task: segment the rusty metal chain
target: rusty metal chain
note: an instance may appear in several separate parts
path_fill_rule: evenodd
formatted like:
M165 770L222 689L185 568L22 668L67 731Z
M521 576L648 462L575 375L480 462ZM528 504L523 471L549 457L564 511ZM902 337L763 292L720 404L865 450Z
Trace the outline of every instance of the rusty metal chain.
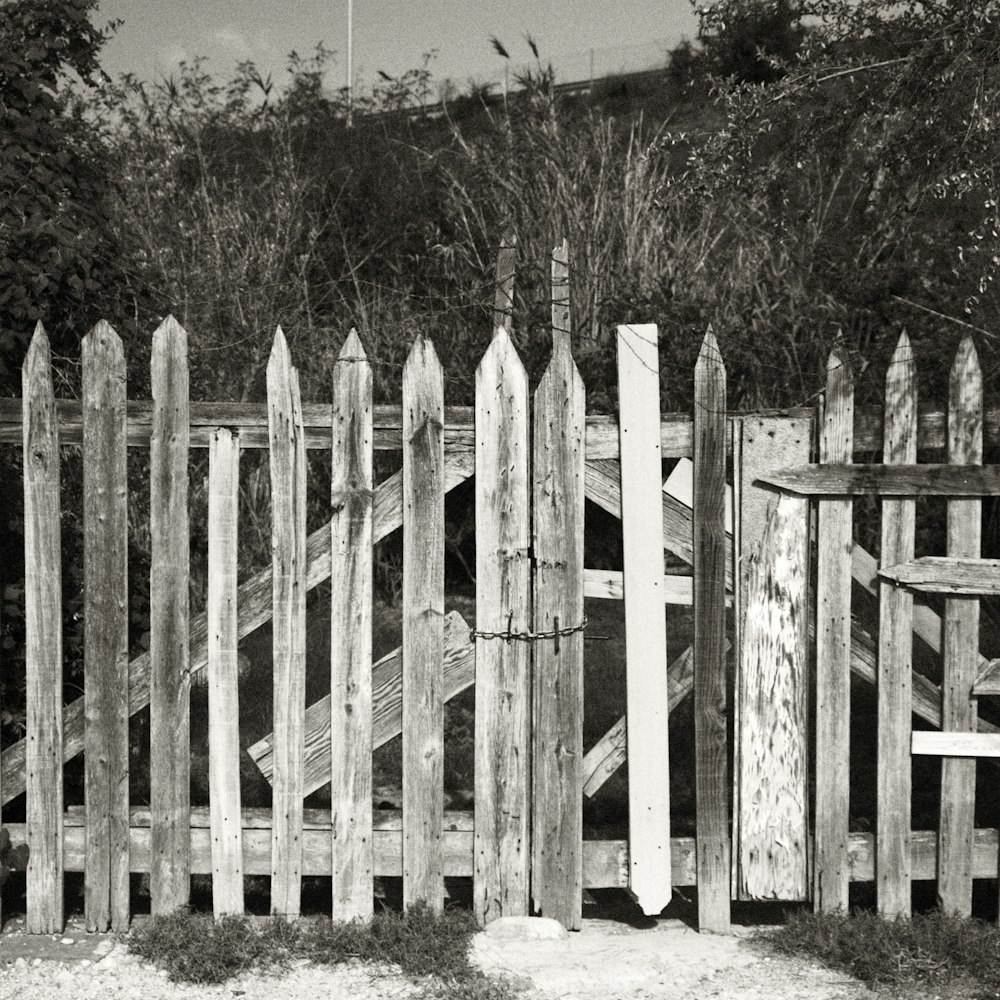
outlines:
M474 642L478 638L489 640L501 639L508 642L512 641L533 642L550 639L555 641L555 652L559 652L559 639L583 631L587 628L588 622L586 615L578 624L560 627L558 616L553 619L555 628L549 630L535 631L513 631L512 626L513 612L508 616L508 626L506 630L500 631L482 630L470 627L470 641ZM600 636L593 636L594 639L603 639L608 637Z

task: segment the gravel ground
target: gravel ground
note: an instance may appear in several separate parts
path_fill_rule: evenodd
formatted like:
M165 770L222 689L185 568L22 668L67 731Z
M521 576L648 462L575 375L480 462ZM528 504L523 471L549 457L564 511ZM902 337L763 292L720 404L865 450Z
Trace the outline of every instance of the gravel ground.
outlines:
M655 928L637 930L613 921L585 920L582 932L567 935L556 932L538 940L533 934L480 934L473 940L472 957L483 970L504 974L524 990L525 1000L770 1000L869 1000L875 995L847 977L807 962L769 956L742 937L701 936L678 920L660 920ZM216 987L171 984L164 974L130 953L110 936L86 935L80 926L71 925L63 936L28 936L16 929L0 935L0 1000L91 1000L98 997L174 1000L197 997L240 997L249 1000L327 1000L401 1000L416 995L417 989L391 970L367 966L317 967L303 961L281 975L245 975Z

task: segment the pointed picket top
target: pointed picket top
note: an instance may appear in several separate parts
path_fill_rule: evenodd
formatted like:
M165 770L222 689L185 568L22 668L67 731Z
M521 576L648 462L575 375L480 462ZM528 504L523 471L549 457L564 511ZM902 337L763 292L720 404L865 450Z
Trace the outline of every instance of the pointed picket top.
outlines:
M124 356L124 351L121 339L115 330L107 321L102 319L97 322L94 326L83 338L82 345L88 345L93 350L99 350L108 356L110 360L115 361Z
M352 327L338 355L338 361L351 362L367 361L367 356L360 338L356 329Z
M695 368L695 380L697 385L708 380L716 381L725 380L726 374L725 364L719 346L718 341L710 324L702 341Z
M42 323L38 320L23 364L23 379L25 386L31 380L41 383L48 382L51 395L51 353L49 339Z
M408 370L435 368L441 368L432 340L418 333L414 340L404 366L403 377L406 381Z
M885 396L884 439L884 462L916 462L916 450L917 388L915 361L910 340L905 330L901 334L887 370Z
M519 354L506 327L498 325L495 329L489 346L483 356L477 369L477 379L484 366L501 367L506 360L514 364L515 371L519 368L523 373L524 369Z
M286 338L280 325L277 325L267 366L267 377L269 382L280 373L289 371L292 367L290 353Z
M853 391L853 371L847 354L842 331L838 331L830 352L826 367L828 392L832 385L836 385L842 392L849 388Z
M154 332L153 337L154 352L158 344L173 343L182 344L186 352L187 340L187 334L185 330L172 314L168 314L161 322Z
M983 379L978 357L972 338L967 335L962 340L957 351L950 374L949 387L948 446L950 455L960 456L948 460L971 464L981 464L983 459Z
M553 248L551 266L551 311L552 345L553 354L561 350L569 350L571 342L571 325L569 271L569 252L568 241L564 238L559 246Z

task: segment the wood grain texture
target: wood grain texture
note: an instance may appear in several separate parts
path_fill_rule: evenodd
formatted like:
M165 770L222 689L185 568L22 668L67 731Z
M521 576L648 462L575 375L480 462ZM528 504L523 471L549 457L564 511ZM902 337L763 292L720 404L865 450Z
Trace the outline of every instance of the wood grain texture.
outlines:
M1000 466L953 465L901 463L897 465L888 464L848 465L841 464L809 465L779 470L759 478L759 485L805 496L846 496L875 495L887 497L941 496L946 497L975 497L1000 495Z
M534 631L550 631L582 624L584 617L584 468L585 388L570 351L567 298L565 318L557 314L557 255L553 259L553 354L534 396L533 487L533 528L535 563L534 600ZM582 917L582 804L584 632L533 643L533 838L532 894L535 910L562 923L568 929L580 929ZM564 319L568 328L560 330L556 324Z
M972 866L976 781L976 760L947 757L942 760L939 841L938 905L944 913L970 916L972 903ZM979 670L980 601L949 598L945 600L942 700L942 729L948 732L976 733L977 704L971 691ZM948 462L971 466L983 460L983 378L972 338L967 336L960 345L950 373L948 439ZM981 543L982 505L979 499L949 500L947 514L947 556L965 561L979 559ZM988 575L999 594L1000 559Z
M628 843L623 840L588 841L583 843L583 876L587 888L621 888L628 885ZM447 812L445 816L444 843L445 872L448 877L469 877L473 870L473 818L470 812ZM402 838L400 814L394 811L374 813L375 870L378 877L400 877L402 872ZM303 860L304 874L321 875L330 870L331 827L329 810L306 810L303 834L304 843ZM243 809L243 836L246 874L267 875L270 865L270 812L257 809ZM195 808L192 812L192 869L195 874L209 874L211 870L210 830L207 810ZM141 807L132 807L133 823L130 830L132 867L134 872L147 872L149 863L149 816ZM66 815L66 867L68 871L81 871L83 866L84 822L82 812L70 810ZM694 838L676 838L672 842L673 880L676 885L695 885ZM12 824L8 827L15 842L24 839L24 824ZM995 856L996 842L995 831L981 831L987 844L991 833Z
M266 569L256 574L239 587L238 634L242 638L270 619L272 599L272 570ZM376 487L373 510L373 535L376 543L401 525L401 473L395 473ZM327 523L308 537L306 547L306 590L311 589L329 578L331 564L330 551L331 533ZM0 758L0 789L4 803L25 790L25 741L21 740L6 749ZM129 712L132 716L149 704L150 655L145 653L133 659L129 667ZM84 726L83 699L79 698L64 708L64 730L63 761L70 760L84 749ZM207 662L207 618L199 613L192 621L190 635L191 673L204 669ZM473 457L467 452L446 456L446 489L450 490L471 477L474 466Z
M268 448L267 404L252 402L191 402L191 448L207 448L212 431L222 424L239 432L243 450ZM617 418L610 415L593 414L587 417L587 460L619 459ZM691 413L665 413L661 415L661 444L664 458L690 456L693 449ZM450 406L446 408L445 440L448 451L466 450L471 453L474 447L474 407ZM398 451L401 447L401 406L381 403L374 408L374 449ZM855 412L855 453L879 452L882 442L882 408L866 407ZM306 449L325 450L329 447L330 405L303 403ZM152 403L148 400L130 400L128 404L128 442L130 447L148 447L151 431ZM918 449L942 449L946 447L947 413L928 411L918 415ZM76 445L82 442L81 404L75 400L56 400L61 442ZM21 399L0 397L0 443L20 443L22 436ZM1000 410L993 409L984 414L984 433L989 443L1000 444ZM810 408L801 407L757 412L762 416L782 416L808 420Z
M444 897L442 840L444 727L443 698L444 532L443 370L430 340L417 336L403 370L404 442L403 457L403 860L403 899L406 909L423 903L436 913L443 911Z
M628 876L628 842L623 840L587 840L583 846L584 888L626 888ZM470 813L445 813L445 839L446 876L469 877L473 867L473 843ZM375 814L375 872L378 877L400 877L402 870L401 845L401 824L398 812ZM330 822L328 810L307 810L303 833L304 839L303 868L306 875L322 875L330 870ZM267 875L270 865L270 813L259 810L243 809L246 874ZM937 831L914 830L911 839L913 880L935 880L937 869ZM998 832L996 828L977 828L973 842L973 878L997 878L998 868ZM870 833L851 833L848 850L851 882L872 882L874 877L875 837ZM81 809L69 809L65 815L65 871L82 872L85 858L84 816ZM196 874L211 874L210 821L206 809L192 808L192 871ZM149 812L133 806L130 833L130 853L132 872L146 872L149 867ZM671 840L672 881L675 886L696 885L695 839L684 837ZM5 824L15 844L23 842L26 835L24 824Z
M527 643L476 637L475 836L474 913L481 926L501 916L527 915L529 906L530 832L530 663ZM528 390L526 373L506 330L499 328L476 372L476 571L477 629L500 632L530 629L530 528L528 470Z
M734 491L736 495L735 542L741 566L737 581L737 693L733 708L734 756L734 857L732 889L735 896L748 893L741 867L744 840L763 855L754 855L756 891L767 894L768 852L777 851L776 859L786 863L797 857L799 848L790 843L791 854L784 854L777 837L765 845L766 831L761 831L753 812L753 801L759 793L755 769L767 770L766 750L739 737L749 723L761 734L769 727L768 712L782 712L774 702L766 708L769 696L762 673L772 668L758 646L752 644L746 617L751 588L762 583L758 575L770 555L763 540L779 500L784 501L788 530L792 532L796 516L807 532L808 508L804 501L784 498L753 484L776 467L807 461L813 437L813 414L806 416L771 416L749 415L739 419L734 426ZM768 787L770 795L784 798L786 822L795 827L798 821L793 818L801 804L796 793L792 747L798 747L799 706L801 675L788 678L788 690L796 696L784 720L790 740L781 749L788 759L775 761L776 782ZM795 646L808 635L808 614L784 623L785 646L782 654L789 656L789 665L802 663ZM797 577L791 590L779 587L785 598L798 600L807 581ZM755 638L765 645L773 638L756 629ZM783 564L787 569L794 558L789 548ZM771 890L791 893L790 884ZM752 761L743 761L744 749L751 751ZM763 614L769 608L766 599L758 606ZM758 692L764 704L754 703ZM752 723L743 721L745 709ZM781 877L788 879L787 869Z
M688 563L693 564L693 526L690 499L686 504L671 495L663 494L662 499L663 547ZM585 472L586 497L617 518L621 519L620 463L609 459L586 461ZM732 588L733 579L731 550L727 547L725 578L727 590Z
M953 758L1000 757L1000 734L993 734L966 732L951 732L913 731L911 741L911 752L916 755L929 755ZM952 844L950 855L953 859L957 857L963 864L949 874L948 884L959 906L964 905L965 893L958 894L956 887L965 878L971 879L971 855L967 858ZM939 896L942 889L942 867L946 858L939 853ZM971 833L968 840L971 846Z
M372 681L373 522L372 371L360 340L353 329L343 346L334 370L333 389L331 512L331 694L319 714L308 709L304 723L303 794L310 794L311 757L323 748L323 781L331 779L332 843L332 919L369 921L373 915L373 841L370 806L372 791L373 708Z
M208 545L208 578L207 611L209 625L208 668L209 745L209 785L212 846L212 879L213 911L215 918L244 912L239 729L237 607L239 471L239 441L227 429L218 429L209 450Z
M808 733L807 614L808 520L801 501L782 496L774 510L749 573L743 643L744 654L739 675L740 724L737 736L740 747L737 883L740 899L802 900L808 898Z
M154 915L168 914L188 905L190 881L190 851L188 828L190 798L189 563L188 490L189 391L186 332L169 316L154 333L151 372L154 407L150 457L151 494L150 671L150 801L154 819L151 839L153 858L150 876L151 909Z
M730 926L730 842L729 803L730 779L727 739L728 695L725 624L726 508L726 372L716 339L710 328L703 340L695 370L693 503L695 753L699 931L726 934Z
M666 631L662 585L664 573L663 545L650 545L649 526L659 524L662 507L662 476L659 431L659 358L657 328L650 324L618 327L617 350L620 420L622 530L625 591L626 684L629 754L629 807L630 889L645 914L657 915L671 900L669 766Z
M571 319L570 296L569 251L568 241L564 238L561 243L553 249L551 263L551 323L553 356L561 349L571 353ZM581 430L585 425L586 416L584 415ZM584 446L581 441L581 452Z
M880 915L891 918L911 915L910 861L911 764L910 760L912 643L912 594L885 582L880 587L878 666L877 836L877 907ZM887 464L915 462L917 393L915 365L909 340L904 331L892 356L886 380L884 458ZM887 566L911 560L914 554L915 502L911 499L886 499L882 503L881 565Z
M88 812L87 857L84 884L85 921L88 932L123 931L128 929L130 900L128 848L129 799L128 704L128 556L126 420L126 368L122 341L111 327L102 320L82 341L83 473L84 513L84 604L85 800Z
M1000 559L981 559L969 556L948 556L943 557L923 557L879 570L879 576L913 590L959 596L1000 595ZM970 522L969 548L976 547L981 530L978 519L973 527ZM948 504L972 504L979 508L981 501L957 500ZM971 608L977 606L978 602L961 601L954 604ZM946 614L945 621L945 650L947 651L948 619ZM979 667L978 643L977 639L976 666Z
M517 238L513 230L508 230L503 236L498 252L495 273L495 291L492 323L494 331L502 327L510 336L514 333L513 314L517 254Z
M372 745L375 750L402 732L402 647L398 647L371 667L372 702ZM331 780L331 718L330 699L328 695L307 708L305 719L305 744L304 795L310 795ZM446 702L471 686L475 679L475 647L470 638L469 626L457 611L450 611L444 618L444 651L443 674L444 698ZM274 739L273 732L248 748L247 752L268 782L273 779Z
M305 688L305 599L306 591L305 468L300 397L297 373L292 365L286 340L280 326L276 331L267 370L271 444L270 461L272 516L274 746L275 752L272 803L273 817L272 837L271 914L293 920L300 914L301 882Z
M36 327L22 371L23 429L26 704L27 777L26 842L28 846L26 931L31 934L61 933L64 923L62 725L62 630L59 436L55 417L49 341L40 322Z
M817 506L816 671L816 726L815 833L813 899L816 912L847 912L849 880L848 853L849 827L851 614L853 505L850 499L820 500ZM849 362L838 344L829 355L820 440L820 462L850 463L853 455L854 413L854 385Z

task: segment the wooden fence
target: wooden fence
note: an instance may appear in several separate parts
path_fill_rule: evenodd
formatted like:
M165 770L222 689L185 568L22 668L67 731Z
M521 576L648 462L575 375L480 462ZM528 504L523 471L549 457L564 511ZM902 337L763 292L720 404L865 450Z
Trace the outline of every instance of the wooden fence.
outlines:
M27 737L2 751L0 804L26 793L25 823L5 823L15 843L28 844L27 919L31 933L58 933L64 921L64 872L83 871L88 929L126 928L130 917L129 872L149 872L152 912L166 913L188 902L191 874L211 874L215 914L242 912L244 875L270 875L272 914L295 918L304 875L332 875L334 918L370 918L375 877L402 876L404 904L443 907L445 876L471 877L478 921L534 911L579 928L585 888L628 887L646 913L659 914L676 886L696 885L702 930L727 931L731 898L807 899L828 911L846 906L848 882L877 879L881 912L908 913L910 880L937 878L946 907L968 913L972 878L997 876L997 831L973 829L974 764L952 755L996 752L976 731L975 697L1000 690L978 651L975 591L997 592L978 555L979 495L999 491L997 470L982 466L982 400L971 343L958 354L950 415L917 415L912 357L904 337L890 367L884 444L878 414L854 413L849 371L833 354L816 466L814 411L727 416L724 362L709 331L694 372L695 416L660 416L657 327L625 325L617 330L620 416L586 416L584 386L570 354L562 256L555 255L552 359L533 395L510 335L499 325L477 371L474 409L445 407L441 365L429 340L418 336L402 373L402 407L373 406L371 371L359 337L349 335L336 363L331 403L303 404L287 341L278 329L267 371L267 405L189 402L186 332L170 317L153 334L152 402L126 401L124 356L116 333L103 321L83 341L82 400L55 400L47 339L39 326L25 362L22 400L0 400L0 443L21 442L24 455ZM84 445L85 695L61 703L60 445ZM595 746L583 747L584 599L625 598L627 713ZM242 808L239 783L237 642L273 619L274 731L248 752L274 789L271 810ZM128 662L126 450L149 447L152 549L150 650ZM879 685L878 835L847 830L850 672ZM476 629L444 607L444 494L474 475L476 511ZM240 452L268 448L272 483L272 568L236 585ZM445 811L442 781L444 703L475 683L475 812ZM372 664L372 549L398 527L403 529L402 647ZM693 692L697 837L670 836L668 714ZM208 601L205 614L189 614L188 474L191 448L209 449ZM941 831L910 831L911 712L950 734L944 745L913 733L912 751L945 753ZM305 705L305 593L329 578L333 643L329 696ZM629 758L628 840L584 840L581 807ZM189 688L192 673L208 670L211 805L190 805ZM913 495L949 494L949 559L913 563ZM622 521L623 571L584 568L585 498ZM403 734L402 814L372 809L372 750ZM149 705L152 743L149 807L129 803L128 718ZM306 452L332 453L331 521L307 536L305 514ZM874 491L884 494L881 566L851 539L851 495ZM666 604L693 604L694 644L668 665ZM809 815L810 628L816 636L817 707L815 816ZM878 639L851 618L851 582L881 598ZM943 687L911 670L912 633L944 655ZM63 807L63 764L84 753L86 808ZM944 637L936 614L914 604L901 582L947 590ZM810 500L818 496L817 611L809 607ZM373 451L402 451L402 471L374 483ZM916 448L946 444L950 466L915 466ZM331 784L330 810L304 810L305 795ZM664 548L691 565L694 575L664 575ZM885 466L850 466L854 453L883 449ZM730 646L738 650L735 689L726 678ZM650 525L662 524L663 545L649 545Z

